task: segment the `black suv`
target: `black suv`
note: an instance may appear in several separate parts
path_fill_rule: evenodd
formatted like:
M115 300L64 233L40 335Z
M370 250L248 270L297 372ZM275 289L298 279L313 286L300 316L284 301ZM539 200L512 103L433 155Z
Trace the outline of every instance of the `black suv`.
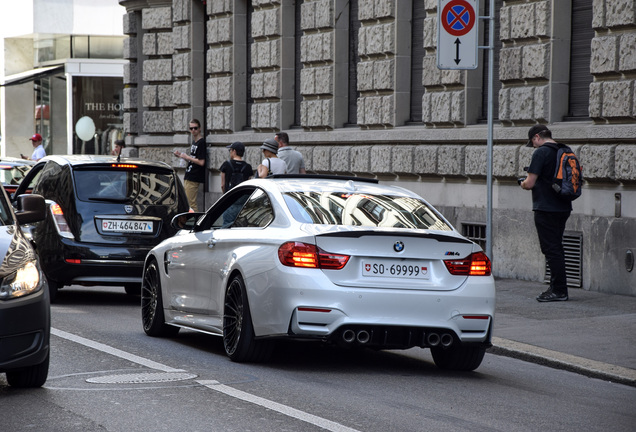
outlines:
M175 231L170 222L175 215L189 210L183 186L173 169L165 163L128 158L119 160L111 156L70 155L66 156L48 156L39 161L27 174L13 196L18 196L31 188L46 199L48 211L46 219L33 225L30 230L48 280L53 301L58 289L70 284L124 286L128 294L139 294L144 260L148 251L163 240L173 235Z
M0 189L0 373L5 372L8 383L15 387L38 387L43 385L47 378L49 366L50 314L49 291L36 254L30 241L21 229L20 225L43 220L47 214L43 197L36 195L21 195L17 200L18 211L14 214L5 191Z

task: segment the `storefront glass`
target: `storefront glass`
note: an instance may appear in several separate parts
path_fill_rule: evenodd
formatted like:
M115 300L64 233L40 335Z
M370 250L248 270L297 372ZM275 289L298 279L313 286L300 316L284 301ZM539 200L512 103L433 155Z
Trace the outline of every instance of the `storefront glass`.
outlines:
M73 140L73 154L111 154L115 140L124 138L123 123L123 81L121 77L73 77L73 123L74 127Z

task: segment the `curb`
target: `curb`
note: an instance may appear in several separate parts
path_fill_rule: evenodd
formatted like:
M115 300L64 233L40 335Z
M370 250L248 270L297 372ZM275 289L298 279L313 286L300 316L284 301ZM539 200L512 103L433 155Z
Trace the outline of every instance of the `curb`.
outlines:
M554 368L573 372L590 377L623 384L636 387L636 370L610 364L587 359L580 357L501 338L493 337L492 342L493 346L487 350L492 354L514 358Z

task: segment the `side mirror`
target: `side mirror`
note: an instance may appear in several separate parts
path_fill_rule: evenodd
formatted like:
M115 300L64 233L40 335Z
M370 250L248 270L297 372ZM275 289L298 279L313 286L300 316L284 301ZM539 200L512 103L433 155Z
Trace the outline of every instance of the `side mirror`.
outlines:
M36 194L25 194L17 196L17 207L16 216L19 224L27 224L44 220L46 217L46 206L44 197Z
M193 230L198 220L204 213L185 212L174 216L171 222L172 227L177 230Z

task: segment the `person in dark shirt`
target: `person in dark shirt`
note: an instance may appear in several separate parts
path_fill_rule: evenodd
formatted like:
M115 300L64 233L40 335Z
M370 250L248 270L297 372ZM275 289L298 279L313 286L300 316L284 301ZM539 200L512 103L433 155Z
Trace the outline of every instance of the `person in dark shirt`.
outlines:
M193 138L189 156L186 152L175 151L174 155L188 161L184 178L184 187L189 204L193 211L198 212L197 198L199 186L205 183L207 150L205 139L202 132L200 120L192 119L189 123L189 128Z
M230 159L223 162L220 168L221 174L221 189L223 194L241 182L250 179L253 171L251 165L244 161L243 157L245 153L245 145L241 142L235 142L226 147L229 149Z
M531 190L535 224L542 252L545 256L551 273L550 288L537 297L538 302L568 301L568 294L563 237L567 220L572 210L571 201L561 198L552 188L553 179L556 166L556 150L545 143L556 143L552 138L552 132L544 125L536 125L531 127L528 133L529 140L526 146L535 148L528 171L526 179L518 183L524 190Z

